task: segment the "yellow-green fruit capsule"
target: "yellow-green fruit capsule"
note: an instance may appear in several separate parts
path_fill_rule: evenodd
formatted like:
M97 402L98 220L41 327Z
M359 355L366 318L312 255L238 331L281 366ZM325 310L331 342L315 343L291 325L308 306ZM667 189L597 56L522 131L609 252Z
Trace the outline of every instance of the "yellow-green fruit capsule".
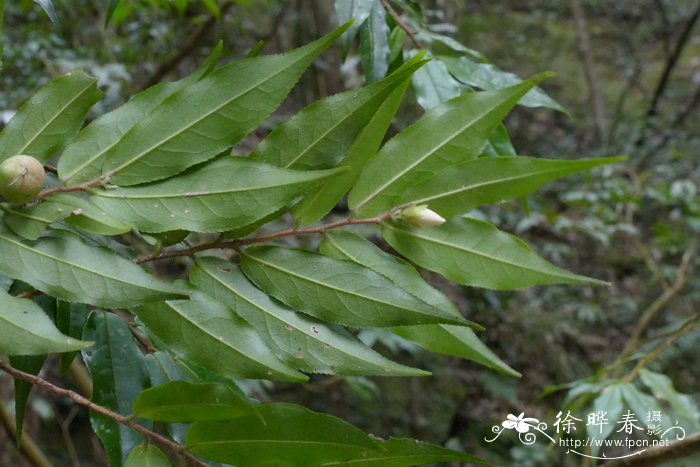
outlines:
M17 204L24 204L34 199L41 190L44 181L45 173L43 166L38 160L33 157L25 155L16 155L7 159L0 164L0 196L10 203Z

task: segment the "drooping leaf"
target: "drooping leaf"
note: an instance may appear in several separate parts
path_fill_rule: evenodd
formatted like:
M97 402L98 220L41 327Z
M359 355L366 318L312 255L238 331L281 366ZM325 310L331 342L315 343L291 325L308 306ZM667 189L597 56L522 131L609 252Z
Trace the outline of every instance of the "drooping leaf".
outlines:
M61 333L39 305L30 299L23 299L14 297L3 291L0 291L0 351L9 355L40 355L78 350L88 347L91 343L72 338Z
M21 446L21 441L23 433L23 425L28 401L33 384L27 381L18 378L14 378L14 396L16 436L17 447ZM42 368L46 359L47 355L33 355L21 356L18 355L9 357L10 365L14 368L33 375L38 375Z
M32 0L39 5L49 18L54 25L59 25L59 20L54 8L52 0Z
M77 70L56 78L41 88L26 102L21 107L0 134L0 161L19 154L29 155L39 159L42 163L47 161L50 155L63 146L68 139L79 129L87 112L100 99L101 93L97 88L95 78L87 76L84 72Z
M368 163L349 196L350 207L361 215L379 214L394 207L398 198L406 189L445 168L477 157L490 135L521 96L549 74L543 73L513 87L497 91L470 93L455 98L430 110L414 124L404 130L385 144L375 158Z
M157 447L151 444L145 444L143 445L135 446L126 458L124 466L127 467L170 467L171 463L162 451Z
M190 422L210 420L229 420L244 415L254 413L255 409L249 399L227 385L216 383L193 383L182 381L173 381L162 385L149 388L139 394L133 404L133 410L135 414L141 417L163 422Z
M56 232L50 237L43 237L34 242L24 241L0 226L0 270L11 277L22 280L40 291L65 301L84 303L107 307L129 307L149 301L181 297L185 293L169 284L155 278L136 265L112 252L102 248L91 247L66 232Z
M194 453L215 461L239 465L321 465L353 458L357 458L382 451L377 444L357 428L340 419L326 414L316 413L297 405L278 403L261 405L258 409L265 421L265 425L251 415L228 422L198 422L192 425L187 437L187 448Z
M646 418L650 411L658 410L660 404L656 398L643 392L633 384L629 383L625 384L621 384L620 387L625 403L623 411L623 416L629 411L634 418L633 424L643 429L641 430L632 429L636 432L644 433ZM656 422L664 431L670 428L674 425L675 420L673 420L669 417L661 417L660 421Z
M440 56L439 60L445 63L450 73L456 78L464 84L484 90L495 90L500 89L520 83L522 80L514 74L502 70L492 64L475 62L465 57L460 57ZM534 87L529 91L520 99L519 104L530 107L545 107L565 113L569 113L562 106L551 98L543 91L538 87Z
M520 197L555 179L601 165L617 162L626 159L617 157L573 160L557 160L522 157L488 157L474 160L448 168L407 190L399 197L399 203L404 206L426 204L433 210L446 217L469 212L482 205L495 203Z
M251 284L236 265L215 258L199 258L196 266L190 270L190 279L192 283L209 295L227 305L252 325L278 357L289 366L310 372L349 375L404 376L419 376L428 374L426 372L397 364L385 358L363 344L341 328L330 326L317 320L298 313L271 298Z
M334 230L326 233L319 249L326 255L357 262L381 274L409 293L437 308L459 315L459 311L451 301L440 292L425 282L419 274L412 266L401 259L387 253L359 235L343 230ZM392 328L392 332L412 341L430 351L471 360L511 376L520 377L519 373L509 367L479 340L472 330L464 326L440 324L432 325L403 326ZM474 327L481 328L474 323L468 323Z
M107 28L114 13L114 12L121 2L121 0L109 0L109 3L107 11L105 18L104 27Z
M35 240L43 234L48 225L71 215L71 210L69 206L53 202L51 203L43 203L33 206L3 206L2 208L5 213L3 219L6 225L16 234L28 240Z
M420 106L427 110L431 109L464 93L467 87L463 86L450 75L445 64L433 58L427 65L413 75L412 82L415 95ZM432 59L432 54L428 56Z
M387 242L400 253L421 266L439 273L453 281L465 285L501 290L511 290L543 284L606 284L603 282L570 273L551 264L536 253L523 241L516 237L499 230L492 225L478 220L467 218L455 218L442 225L430 228L414 228L389 222L383 226L382 233Z
M679 420L679 425L688 431L700 429L700 415L697 404L691 395L679 393L674 387L672 380L668 376L654 372L642 367L639 372L640 379L649 389L656 399L666 401L672 410L674 419Z
M341 37L342 58L345 59L351 43L362 25L369 16L374 2L378 2L378 0L336 0L335 3L336 16L338 24L344 24L352 19L354 21Z
M365 456L350 459L343 461L325 463L324 466L336 466L381 467L408 467L417 465L432 464L447 462L462 462L470 464L489 464L489 462L475 456L412 439L402 438L391 438L385 441L379 441L379 446L383 451L369 453Z
M263 56L239 60L220 68L198 82L176 92L160 104L147 116L130 129L121 140L105 153L101 166L100 174L113 174L111 182L118 185L133 185L161 179L180 173L187 168L215 157L228 149L252 130L280 104L309 64L347 28L347 23L324 37L301 48L279 55Z
M368 83L376 81L383 78L387 73L389 65L389 41L390 31L386 19L386 13L380 1L373 1L369 16L360 29L360 54L365 75L365 79Z
M109 215L104 211L95 205L86 197L70 193L59 193L52 195L43 202L42 205L48 205L57 204L59 209L63 205L69 207L69 214L65 221L66 223L90 233L100 235L119 235L130 231L131 227L127 224Z
M591 413L604 412L608 423L596 424L587 424L587 433L590 438L601 440L608 438L617 427L613 421L617 421L622 413L625 405L622 388L625 384L613 384L604 388L599 395L593 402L591 408ZM593 442L591 447L594 455L599 451L600 446Z
M150 385L143 357L134 340L126 323L114 314L98 310L91 313L86 324L83 337L95 341L95 346L82 352L83 358L90 372L93 382L92 402L126 416L130 414L131 406L138 394ZM110 466L115 467L123 465L130 451L143 441L141 435L111 418L91 411L90 416L93 429L103 443ZM135 421L148 429L153 424L147 420Z
M337 94L314 102L274 129L250 157L281 167L296 169L318 169L335 167L347 152L358 134L369 122L390 94L417 69L424 64L421 54L410 60L385 79L371 85Z
M156 233L179 229L200 232L216 232L242 228L282 209L306 190L326 179L337 174L339 170L309 171L293 171L240 157L225 156L173 178L140 186L94 191L91 201L108 214L145 232Z
M415 36L420 42L428 44L441 44L455 51L472 57L477 60L483 61L487 61L486 56L474 49L468 47L451 37L431 31L427 29L423 29L415 33Z
M56 326L63 334L76 339L82 336L83 330L89 314L86 304L77 304L61 301L57 301L56 310ZM66 374L78 351L61 353L60 358L60 372L62 376Z
M247 323L226 306L201 294L194 294L194 300L189 301L181 300L147 304L133 310L149 329L153 333L165 344L170 352L229 378L252 378L291 381L306 381L307 377L285 365L273 356L263 341Z
M271 246L251 247L242 252L241 266L246 276L264 291L295 309L323 320L353 327L365 327L436 323L466 324L463 318L446 311L435 309L395 286L392 282L371 270L351 262L337 260L307 251Z
M125 134L154 110L156 106L179 90L196 82L213 70L219 58L223 44L219 42L208 58L189 76L181 80L170 83L160 83L141 92L133 97L130 101L114 110L97 118L81 131L76 136L64 150L58 164L58 173L61 180L65 183L79 183L102 176L101 168L102 162L107 152L116 145Z
M408 81L403 82L386 99L369 122L359 134L353 143L346 156L339 164L338 168L349 168L346 172L341 173L334 179L306 193L304 199L292 208L292 214L301 225L314 223L324 217L337 203L356 181L361 171L370 159L375 155L398 108L407 88Z

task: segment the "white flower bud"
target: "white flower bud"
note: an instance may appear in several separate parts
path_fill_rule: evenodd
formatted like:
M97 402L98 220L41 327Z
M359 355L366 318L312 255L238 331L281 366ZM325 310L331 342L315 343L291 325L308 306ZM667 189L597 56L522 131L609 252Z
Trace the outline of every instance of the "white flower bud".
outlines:
M428 209L427 205L417 205L419 206L414 206L401 210L393 216L395 220L399 220L417 227L429 227L443 224L446 220L434 211Z

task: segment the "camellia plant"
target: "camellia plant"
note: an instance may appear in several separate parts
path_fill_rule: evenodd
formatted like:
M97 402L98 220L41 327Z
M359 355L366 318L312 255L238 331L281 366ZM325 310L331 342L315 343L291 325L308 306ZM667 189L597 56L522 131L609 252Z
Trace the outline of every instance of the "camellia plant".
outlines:
M371 437L343 420L292 404L255 402L238 389L237 380L256 379L304 383L313 374L407 377L428 376L428 372L396 363L357 340L358 329L382 328L433 352L466 358L511 376L519 376L475 337L480 326L464 318L448 298L423 280L415 265L464 285L507 291L542 284L597 284L601 282L562 270L539 256L523 241L467 214L480 206L519 198L556 178L619 160L614 158L567 161L491 154L489 138L502 129L502 120L548 73L496 90L465 93L441 103L383 144L388 128L414 74L430 62L419 52L370 85L316 101L274 129L249 155L232 154L232 147L265 120L281 103L307 67L349 27L350 22L315 42L279 55L247 57L217 68L220 45L194 73L179 81L155 85L81 129L86 113L101 98L94 79L77 70L48 83L23 105L0 135L0 193L4 197L0 242L0 270L4 275L0 297L0 351L10 357L0 368L15 377L18 433L31 383L89 408L94 430L104 444L110 465L160 465L168 461L157 445L198 465L216 462L240 465L409 465L446 461L481 461L473 456L415 440ZM36 376L48 354L59 354L64 372L80 351L95 384L91 401ZM171 280L148 273L148 267L158 260L188 257L187 280ZM352 228L378 232L394 251L386 251ZM329 213L345 195L350 213L346 218ZM312 250L294 247L307 237L321 240ZM46 161L58 154L56 168Z

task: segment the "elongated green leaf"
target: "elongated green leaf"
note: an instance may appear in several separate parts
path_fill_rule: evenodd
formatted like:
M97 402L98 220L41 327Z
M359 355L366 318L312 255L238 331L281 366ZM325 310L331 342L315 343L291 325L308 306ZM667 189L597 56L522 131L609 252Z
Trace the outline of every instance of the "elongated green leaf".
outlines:
M97 88L95 79L86 75L83 71L78 70L57 78L41 88L22 106L0 134L0 162L16 154L30 155L44 162L70 138L80 127L87 112L99 99L101 95Z
M593 402L591 408L591 412L604 412L609 423L601 424L588 424L586 428L589 438L602 440L608 438L616 428L616 424L610 422L619 420L624 408L623 389L626 384L613 384L603 389L600 394ZM596 443L591 443L593 455L596 455L600 448Z
M357 137L346 156L339 164L338 168L348 168L347 172L340 173L337 177L314 189L307 193L302 201L293 207L292 213L300 224L311 224L323 218L352 186L371 157L375 155L402 100L408 85L407 79L391 93Z
M213 162L203 165L174 178L140 186L95 191L92 202L108 214L145 232L157 233L179 229L200 232L213 232L239 229L280 210L309 188L338 173L338 169L306 172L288 170L240 157L227 156Z
M160 83L143 91L132 98L129 102L106 114L102 115L81 131L75 137L65 149L58 163L58 173L61 180L65 183L75 183L85 181L99 177L102 173L101 166L106 153L132 128L153 111L155 107L177 91L196 82L211 72L219 58L223 46L220 41L205 62L186 78L172 83Z
M190 272L190 278L192 283L209 295L228 305L253 326L279 358L290 366L310 372L349 375L416 376L426 375L426 372L394 363L367 347L344 330L297 313L271 298L251 284L236 265L215 258L201 258Z
M226 306L201 294L195 294L195 300L189 301L182 300L148 304L133 310L151 331L167 346L168 350L185 359L227 377L234 378L254 378L293 381L306 381L307 377L285 365L272 355L263 341L247 323L236 315Z
M318 40L298 49L283 54L250 58L231 63L217 70L207 77L175 93L156 107L154 111L128 131L120 141L106 153L101 168L101 173L113 173L112 182L118 185L132 185L165 178L221 154L252 130L268 115L276 109L310 63L338 37L349 25L345 25Z
M358 32L363 23L367 20L371 12L373 3L378 0L335 0L336 17L339 24L344 24L352 19L354 21L347 30L342 34L341 43L343 59L345 58L349 49L351 42Z
M446 355L454 356L473 361L511 377L521 377L522 375L508 365L484 344L479 339L473 330L467 327L450 325L422 325L420 326L405 326L392 328L392 331L400 336L416 343L427 350Z
M379 214L395 206L398 198L407 188L427 178L442 169L475 158L481 151L488 138L501 121L522 95L550 74L543 73L515 86L497 91L471 93L457 97L430 110L414 124L401 132L387 143L366 167L349 196L350 207L363 215Z
M50 224L71 215L71 207L53 202L51 203L43 203L33 206L3 206L2 208L5 213L3 219L6 225L16 234L26 239L35 240L41 236Z
M41 355L51 353L66 352L83 349L91 344L61 334L40 306L30 299L21 299L12 296L0 290L0 351L9 355Z
M322 465L329 462L335 462L352 458L357 458L382 451L377 444L357 428L333 416L317 413L296 405L278 403L260 406L258 410L265 420L266 424L262 424L251 415L228 422L198 422L193 425L187 436L187 447L191 452L215 461L239 465Z
M52 0L32 0L39 5L49 18L54 25L59 25L59 20L54 8Z
M227 385L216 383L191 383L183 381L173 381L165 384L149 388L138 395L133 404L133 410L135 414L141 417L164 422L191 422L209 420L227 420L255 412L255 409L249 399Z
M644 368L640 368L639 374L641 381L646 385L657 400L664 400L668 403L673 413L673 418L679 421L679 425L689 431L697 431L700 427L700 417L697 404L691 395L679 393L674 387L673 383L669 377L660 373L656 373Z
M437 60L433 59L432 55L428 55L432 60L421 70L415 73L412 79L413 89L417 100L420 106L427 110L431 109L464 93L467 89L463 86L450 75L445 64Z
M334 167L345 155L358 134L368 123L390 94L417 69L424 64L421 54L406 63L389 76L381 81L357 90L352 90L319 100L306 107L272 131L256 150L251 157L280 167L299 169L317 169Z
M122 0L109 0L108 8L105 17L104 27L107 28L114 13L114 12L120 4Z
M435 309L395 286L392 282L373 271L352 262L342 261L305 251L272 246L247 248L242 254L241 266L245 274L261 289L295 309L329 322L334 322L353 327L365 327L436 323L466 324L462 318L446 311Z
M496 90L520 83L522 80L514 74L502 70L492 64L475 62L465 57L460 57L440 56L439 60L446 64L449 71L452 75L465 84L484 90ZM529 91L520 99L519 104L530 107L547 107L564 113L568 113L562 106L552 99L543 91L538 86Z
M389 65L389 39L390 31L386 19L386 13L380 1L373 1L369 16L360 29L360 53L366 82L373 82L382 78L386 75Z
M89 314L86 304L77 304L60 301L57 301L56 308L56 327L64 334L70 337L79 338L82 336L83 330ZM78 351L61 353L60 358L60 372L61 376L66 374Z
M21 441L23 433L23 427L27 404L33 384L27 381L17 378L13 378L14 386L15 423L17 436L16 437L17 447L21 446ZM47 355L29 355L25 356L10 356L9 359L12 367L21 371L34 375L38 375L42 368L46 359Z
M645 428L643 424L646 420L647 414L651 411L658 410L660 404L656 398L644 393L633 384L629 383L620 385L621 390L625 403L623 414L631 411L635 419L635 425L641 428ZM664 431L670 428L674 425L674 420L669 417L661 417L660 421L656 422Z
M453 50L462 54L470 56L481 61L488 61L485 55L474 49L468 47L451 37L431 31L427 29L420 29L415 35L418 40L422 43L433 44L437 43L448 47Z
M94 234L101 235L119 235L130 231L131 227L127 224L109 215L104 211L96 206L87 198L80 195L69 193L58 193L49 197L42 205L49 205L56 204L58 207L65 206L69 207L69 215L65 220L68 224Z
M619 157L575 160L571 161L542 159L523 157L489 157L474 160L448 168L419 184L407 190L399 197L401 205L428 204L431 209L444 216L451 216L468 212L482 205L518 198L557 178L606 164L617 162L626 159Z
M380 441L379 445L384 451L369 453L365 456L342 461L325 463L324 466L349 465L363 467L408 467L417 465L432 464L440 462L461 462L483 464L490 463L475 456L412 439L402 438L391 438L385 441Z
M82 352L83 358L91 374L94 387L92 397L92 402L125 415L130 415L131 406L137 395L146 388L150 386L143 356L133 338L127 324L115 314L97 310L91 313L85 327L83 338L95 340L95 346ZM90 416L93 429L103 443L110 466L117 467L123 464L129 452L142 441L142 437L133 430L118 423L113 419L92 411ZM139 419L138 423L149 429L152 425L151 421Z
M129 307L149 301L174 298L185 295L182 291L151 276L138 266L105 249L87 246L72 235L62 232L55 232L52 237L44 237L34 242L24 241L0 226L0 270L12 277L23 281L43 292L66 301L92 304L107 307Z
M324 254L341 259L351 260L372 269L390 280L409 293L437 308L459 315L459 311L451 301L440 292L425 282L416 270L403 260L387 253L359 235L343 230L334 230L326 233L320 247ZM471 360L511 376L520 377L519 373L509 367L480 341L471 329L461 326L440 324L434 325L403 326L392 328L393 332L418 344L428 350ZM469 322L472 327L482 328L476 324Z
M466 285L489 288L497 290L511 290L543 284L604 284L606 283L570 273L553 265L538 255L523 241L514 236L503 232L488 223L468 218L455 218L440 226L431 228L413 228L392 223L383 225L382 233L387 242L400 253L421 266L439 273L451 280Z
M162 451L151 443L134 447L126 458L124 466L127 467L170 467L171 463Z

